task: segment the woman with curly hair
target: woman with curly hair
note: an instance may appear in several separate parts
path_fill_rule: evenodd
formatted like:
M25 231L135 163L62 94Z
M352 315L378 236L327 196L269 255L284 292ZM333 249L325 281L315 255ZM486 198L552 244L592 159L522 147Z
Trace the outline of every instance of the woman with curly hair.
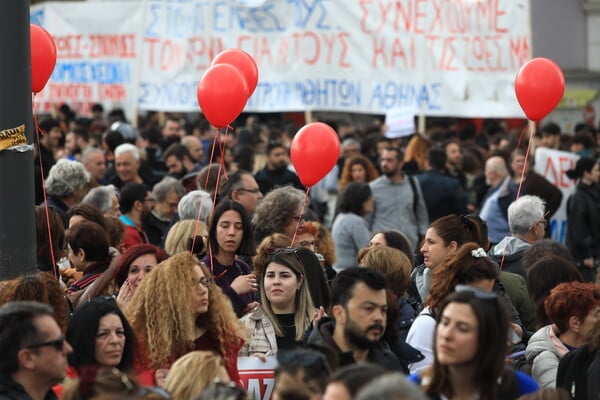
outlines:
M34 274L21 276L13 280L0 282L0 305L10 301L34 301L50 305L54 311L54 316L62 332L66 331L68 319L68 308L64 290L56 278L51 273L45 272L39 272Z
M428 295L424 302L424 308L411 325L405 342L421 352L426 357L421 361L409 365L410 372L414 373L422 370L432 364L434 345L431 333L435 330L436 320L440 315L440 307L446 296L453 292L457 284L470 285L491 292L495 281L498 277L497 267L478 244L469 242L461 246L455 251L449 254L432 272L431 287Z
M339 182L339 193L343 192L347 185L352 182L368 183L378 177L379 173L371 161L363 155L357 155L345 160Z
M188 252L177 254L162 262L148 274L137 289L126 310L129 321L137 334L140 345L139 355L134 362L142 383L152 385L163 380L171 365L176 359L193 350L204 350L213 351L223 357L227 371L232 381L238 382L237 355L244 341L244 329L235 314L230 302L219 286L214 284L210 270L195 257Z
M550 388L556 387L557 371L560 359L567 353L586 344L594 325L600 321L600 289L592 283L572 282L566 282L560 284L553 289L545 300L545 309L552 324L545 326L537 331L529 340L526 350L526 358L532 365L532 377L538 382L541 387Z
M305 193L300 190L290 186L285 186L274 189L264 196L257 208L252 221L255 228L255 237L257 241L261 241L265 237L274 233L283 233L293 240L297 231L302 232L305 222L304 217Z

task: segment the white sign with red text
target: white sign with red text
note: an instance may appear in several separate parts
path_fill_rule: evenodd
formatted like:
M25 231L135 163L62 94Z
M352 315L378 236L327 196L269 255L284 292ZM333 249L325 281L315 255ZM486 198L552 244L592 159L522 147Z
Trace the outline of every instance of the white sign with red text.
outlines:
M514 79L518 70L531 57L530 0L480 0L458 1L426 0L272 0L245 2L230 0L187 0L169 1L148 0L113 2L50 2L32 6L31 21L41 25L53 35L58 45L58 63L43 100L76 103L102 101L132 102L142 110L198 111L195 88L216 54L223 49L240 48L253 56L259 68L260 81L245 111L288 111L319 110L384 114L393 109L415 109L427 116L446 115L469 117L519 117L523 115L514 95Z
M575 190L576 182L566 176L566 171L574 168L579 156L573 153L545 148L537 148L535 152L535 165L534 170L538 173L543 176L551 183L560 189L563 195L561 205L552 217L550 223L550 230L552 239L564 243L566 232L566 204L569 197Z

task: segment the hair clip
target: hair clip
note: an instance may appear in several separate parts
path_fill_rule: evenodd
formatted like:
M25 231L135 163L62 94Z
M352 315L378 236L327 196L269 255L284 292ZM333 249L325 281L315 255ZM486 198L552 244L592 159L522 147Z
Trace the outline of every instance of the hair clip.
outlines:
M480 247L471 251L471 255L476 258L488 257L487 256L487 254L484 249Z

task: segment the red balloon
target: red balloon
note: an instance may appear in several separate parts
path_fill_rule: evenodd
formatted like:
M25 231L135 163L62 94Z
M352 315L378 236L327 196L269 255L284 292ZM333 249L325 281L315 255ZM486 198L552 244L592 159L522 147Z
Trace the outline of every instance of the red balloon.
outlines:
M43 89L48 81L55 67L57 56L56 46L54 41L49 33L38 25L30 24L31 73L32 75L32 93L38 93Z
M242 74L234 67L228 64L219 64L211 67L207 70L199 82L197 90L197 99L203 114L212 125L218 128L222 128L226 127L239 116L246 104L248 97L248 86Z
M515 81L515 92L519 103L529 120L536 121L543 119L546 116L556 107L563 97L565 86L565 80L562 71L558 65L551 60L544 58L536 58L529 61L520 68Z
M291 159L293 164L302 184L308 187L313 185L320 181L335 166L340 154L340 142L335 130L328 125L320 122L314 122L306 125L299 130L293 139L291 146Z
M211 62L211 66L219 64L229 64L237 68L243 74L248 86L248 98L252 95L258 83L258 68L255 61L251 55L242 50L236 49L229 49L220 52Z

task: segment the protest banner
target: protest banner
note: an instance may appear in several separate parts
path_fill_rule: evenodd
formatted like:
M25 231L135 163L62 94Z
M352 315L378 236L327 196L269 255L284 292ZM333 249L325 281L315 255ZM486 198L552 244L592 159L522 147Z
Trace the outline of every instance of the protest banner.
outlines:
M238 357L238 368L241 380L245 389L258 400L268 400L271 398L275 383L274 370L278 365L276 357L268 356L265 363L256 357Z
M530 4L529 0L480 0L466 1L414 0L354 0L350 1L294 0L284 1L180 0L176 2L158 1L122 2L47 3L32 7L32 22L38 23L54 35L60 48L59 62L43 100L55 99L72 103L102 101L131 104L144 110L197 111L196 88L198 81L217 53L227 48L240 48L253 56L259 67L259 83L245 111L289 111L318 110L384 114L393 109L415 109L427 116L446 115L469 117L522 117L514 92L514 79L519 67L531 57Z
M572 180L566 176L566 171L574 168L579 156L573 153L545 148L537 148L535 152L535 164L534 171L543 176L551 183L561 190L563 196L560 206L550 220L550 226L551 238L564 244L566 232L566 206L569 196L574 193L576 185L576 181Z

